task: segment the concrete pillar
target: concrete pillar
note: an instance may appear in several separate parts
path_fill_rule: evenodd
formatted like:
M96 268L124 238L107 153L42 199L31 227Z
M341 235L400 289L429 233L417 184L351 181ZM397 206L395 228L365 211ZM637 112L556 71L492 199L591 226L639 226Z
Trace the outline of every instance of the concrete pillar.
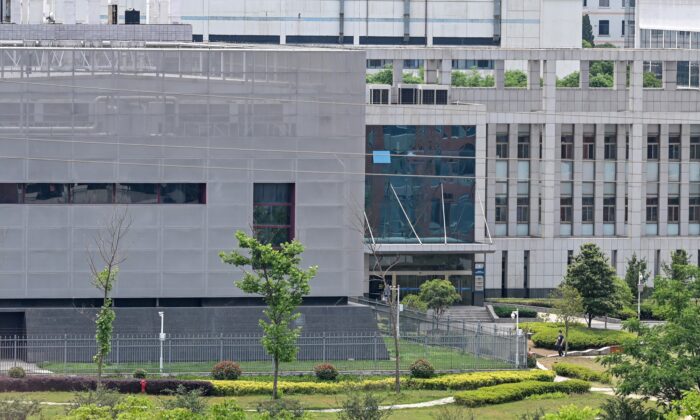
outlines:
M690 124L683 124L681 127L681 151L680 174L680 210L679 214L680 220L680 227L679 232L680 236L687 236L688 234L689 223L688 219L689 215L689 166L690 162L689 158L690 150Z
M483 159L487 154L487 131L485 121L480 121L476 128L476 161L475 173L476 179L476 195L474 216L475 218L475 242L480 243L488 242L488 238L486 235L486 227L484 222L487 218L483 211L487 207L485 201L487 188L486 181L491 178L487 176L487 159ZM488 208L493 210L493 207Z
M669 124L663 124L660 126L659 149L659 173L658 198L659 202L658 221L658 236L667 236L668 206L668 155L669 133Z
M528 60L528 88L531 90L535 90L539 91L541 89L540 82L540 78L541 68L539 60Z
M589 87L590 62L591 61L580 61L580 88L583 89L588 89Z
M630 141L630 157L628 163L628 217L627 236L636 239L629 245L634 249L640 249L641 245L640 239L644 232L645 214L645 191L646 185L644 173L643 136L643 124L639 123L635 123L631 125Z
M626 86L626 79L627 79L626 75L627 61L614 61L614 89L621 91L626 91L627 87Z
M401 59L395 59L392 61L393 75L393 85L395 86L400 83L402 83L403 77L403 60Z
M438 70L437 68L438 64L438 60L434 60L426 59L424 62L424 83L429 84L436 84L438 77Z
M668 90L677 90L677 62L673 61L664 61L663 64L663 89Z
M555 114L556 104L556 60L546 60L544 66L543 109L546 111L543 141L543 150L542 163L540 172L542 179L542 216L544 223L541 227L541 236L547 238L552 238L559 233L554 231L555 224L551 222L559 219L559 201L555 202L555 182L558 182L555 177L555 166L557 162L556 156L556 118Z
M554 187L552 193L552 199L554 203L556 213L553 220L549 220L543 215L540 228L540 232L541 232L545 224L551 224L556 237L560 235L560 209L561 187L561 183L557 180L561 180L561 161L560 156L562 132L560 124L556 124L555 129L554 154L555 158L554 169L554 180L555 178ZM546 178L542 175L539 175L543 183ZM544 192L541 188L541 192L544 201ZM544 147L543 148L543 160L545 152ZM540 167L542 167L544 163L540 163Z
M617 236L621 236L624 234L625 224L624 215L625 217L625 199L627 191L626 186L628 182L625 182L626 176L626 167L625 163L626 149L626 135L627 125L623 124L617 124L617 152L616 175L616 197L615 232Z
M490 124L485 126L487 131L486 138L487 142L485 148L487 159L486 158L487 188L486 195L487 221L492 238L495 234L495 213L496 181L496 140L497 124ZM477 142L477 157L478 155L479 145ZM479 167L477 158L477 171Z
M493 71L495 88L498 89L503 89L505 80L504 60L494 60L494 67Z
M517 198L518 168L517 142L518 140L518 124L509 124L509 144L508 179L508 236L517 236Z
M539 214L539 202L540 188L539 184L540 176L540 167L539 144L541 132L541 125L537 124L531 124L530 169L530 196L529 205L530 211L529 236L535 236L539 235L539 222L538 218Z
M582 236L582 190L583 168L583 124L574 124L574 157L573 180L573 214L572 236Z
M595 154L596 160L595 168L594 203L594 236L603 236L603 211L604 189L605 164L604 153L604 144L605 124L596 124L596 133Z
M629 100L628 110L636 112L640 112L643 111L643 60L634 60L630 67L630 87L628 96Z
M452 59L442 59L440 62L439 79L439 84L444 85L451 86L452 63Z

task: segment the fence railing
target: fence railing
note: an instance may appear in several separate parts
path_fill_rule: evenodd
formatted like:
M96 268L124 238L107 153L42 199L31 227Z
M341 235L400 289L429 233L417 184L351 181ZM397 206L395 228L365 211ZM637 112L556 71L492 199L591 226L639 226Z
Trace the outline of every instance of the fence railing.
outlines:
M153 374L196 373L210 372L213 365L220 360L233 360L240 363L244 372L263 374L272 372L272 363L261 344L261 335L190 334L186 335L168 335L161 341L157 333L149 334L115 334L112 341L112 350L106 361L105 372L115 374L130 374L136 369L143 369ZM516 368L516 354L519 368L524 366L526 349L524 337L517 341L515 335L453 330L448 332L441 330L425 331L403 327L399 342L401 370L407 370L411 363L420 358L428 359L438 371L460 371ZM303 334L298 340L298 354L295 362L281 364L282 372L310 372L317 363L330 362L342 371L359 373L389 371L394 370L395 354L393 338L381 329L368 332ZM92 359L97 350L93 335L16 336L0 336L0 372L18 365L30 374L92 374L97 371ZM160 361L161 350L163 355L162 368Z

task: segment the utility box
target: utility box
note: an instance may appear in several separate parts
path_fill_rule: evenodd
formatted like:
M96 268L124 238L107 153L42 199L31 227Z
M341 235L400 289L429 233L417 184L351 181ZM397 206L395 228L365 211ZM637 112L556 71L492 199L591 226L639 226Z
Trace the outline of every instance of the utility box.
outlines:
M125 12L125 24L130 25L140 24L140 11L132 8L131 9L127 9Z
M107 6L108 10L107 14L108 24L110 24L114 25L118 24L118 5L116 4L110 4Z

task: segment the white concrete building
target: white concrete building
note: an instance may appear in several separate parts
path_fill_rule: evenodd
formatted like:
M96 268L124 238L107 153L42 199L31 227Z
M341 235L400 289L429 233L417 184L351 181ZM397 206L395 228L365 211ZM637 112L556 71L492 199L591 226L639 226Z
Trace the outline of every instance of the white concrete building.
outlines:
M625 15L629 0L583 0L583 14L589 16L593 30L594 40L596 44L603 44L608 43L618 47L624 47L625 36L627 29Z

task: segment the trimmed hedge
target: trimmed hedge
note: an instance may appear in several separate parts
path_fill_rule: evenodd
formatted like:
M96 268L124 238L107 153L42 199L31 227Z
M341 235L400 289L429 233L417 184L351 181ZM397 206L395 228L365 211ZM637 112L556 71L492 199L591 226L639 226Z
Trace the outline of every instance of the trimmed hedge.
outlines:
M468 390L505 383L513 383L527 381L533 381L552 382L555 377L554 372L541 370L532 370L528 371L479 372L447 375L429 379L414 379L409 382L409 387L416 389L449 390Z
M503 304L509 304L526 305L542 307L550 308L554 307L554 305L557 299L553 298L491 298L486 301L489 302Z
M0 377L0 392L71 392L91 390L96 389L96 379L92 377L44 376L30 376L25 378L19 379L4 377ZM147 381L146 393L156 395L166 394L166 391L175 391L180 384L187 390L200 389L203 395L213 395L214 387L210 382L206 381L160 379ZM103 379L102 382L105 387L122 393L141 393L140 379Z
M606 373L597 372L589 368L569 363L562 362L558 362L553 365L553 369L558 375L570 378L580 379L588 381L592 381L610 384L610 375Z
M564 382L551 382L531 381L503 384L466 391L461 392L455 395L455 403L469 407L474 407L522 400L529 396L559 392L570 393L585 393L591 388L588 382L576 379L572 379Z
M569 350L583 350L593 348L598 348L615 345L619 345L626 339L632 337L631 333L622 331L594 329L590 329L580 325L575 325L569 327L569 335L567 338L569 345ZM536 347L551 349L555 349L555 344L559 330L565 331L563 325L552 323L526 323L522 325L524 329L533 332L532 340Z
M510 306L493 306L494 311L499 318L510 318L512 313L517 308ZM530 309L519 308L519 316L522 318L537 318L537 311Z

